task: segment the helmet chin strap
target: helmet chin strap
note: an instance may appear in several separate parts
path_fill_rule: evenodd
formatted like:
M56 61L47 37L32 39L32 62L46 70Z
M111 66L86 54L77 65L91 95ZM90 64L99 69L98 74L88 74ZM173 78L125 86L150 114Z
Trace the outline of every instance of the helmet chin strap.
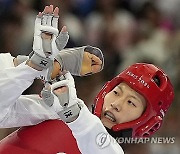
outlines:
M108 132L112 137L116 139L116 138L121 137L125 138L126 137L132 137L132 128L122 130L118 131L113 131L113 130L106 127L105 127Z

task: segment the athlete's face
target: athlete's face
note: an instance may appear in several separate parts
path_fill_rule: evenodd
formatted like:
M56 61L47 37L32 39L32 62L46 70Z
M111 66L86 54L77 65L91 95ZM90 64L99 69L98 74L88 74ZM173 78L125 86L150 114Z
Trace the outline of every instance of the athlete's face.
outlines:
M125 123L125 122L129 122L138 118L141 116L146 107L146 102L144 97L131 88L125 83L122 82L106 95L104 99L104 103L101 116L101 120L104 125L110 129L111 128L116 124Z

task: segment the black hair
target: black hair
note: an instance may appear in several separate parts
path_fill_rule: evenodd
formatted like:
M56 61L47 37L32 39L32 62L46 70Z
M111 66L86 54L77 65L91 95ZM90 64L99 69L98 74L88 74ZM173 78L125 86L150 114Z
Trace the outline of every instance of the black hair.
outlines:
M153 79L157 86L160 87L161 83L159 76L158 77L157 75L153 77Z

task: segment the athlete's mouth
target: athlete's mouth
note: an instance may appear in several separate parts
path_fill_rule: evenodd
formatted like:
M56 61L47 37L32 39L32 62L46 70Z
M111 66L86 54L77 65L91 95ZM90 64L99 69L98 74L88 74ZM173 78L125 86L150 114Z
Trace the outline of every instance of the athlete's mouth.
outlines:
M116 122L115 116L109 111L105 111L104 113L104 117L105 117L111 121L114 122Z

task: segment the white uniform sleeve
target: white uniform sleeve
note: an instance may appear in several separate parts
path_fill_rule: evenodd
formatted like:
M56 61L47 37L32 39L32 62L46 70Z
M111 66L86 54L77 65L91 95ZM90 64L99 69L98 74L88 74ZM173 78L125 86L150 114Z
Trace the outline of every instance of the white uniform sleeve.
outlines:
M25 66L25 62L20 65L16 67L14 67L13 62L13 57L9 54L0 54L0 112L0 122L2 121L13 105L20 96L24 90L25 90L32 84L34 79L42 74L42 72L40 71L38 71L26 65Z
M57 114L56 110L60 110L60 106L58 102L58 100L56 100L52 107L49 107L44 104L46 103L43 103L41 97L40 99L39 95L22 95L11 105L9 111L5 116L0 123L0 128L20 127L23 126L34 125L46 120L54 119L58 119L59 117Z
M23 91L27 89L33 82L33 80L41 75L45 75L47 71L38 71L26 65L25 66L25 62L16 67L14 67L13 59L15 58L8 53L6 54L0 54L0 111L1 109L0 116L0 128L18 127L22 126L33 125L37 124L45 120L52 119L58 119L59 117L56 111L59 111L61 107L60 106L59 102L55 97L55 101L52 107L48 107L43 103L41 98L37 95L21 95Z
M77 142L79 148L82 154L95 154L93 153L102 154L111 154L109 153L116 154L124 154L124 153L121 147L116 141L114 138L109 135L99 118L91 113L85 105L83 105L83 107L80 112L79 117L74 121L70 123L67 123L68 127L72 130L73 135L75 138Z

